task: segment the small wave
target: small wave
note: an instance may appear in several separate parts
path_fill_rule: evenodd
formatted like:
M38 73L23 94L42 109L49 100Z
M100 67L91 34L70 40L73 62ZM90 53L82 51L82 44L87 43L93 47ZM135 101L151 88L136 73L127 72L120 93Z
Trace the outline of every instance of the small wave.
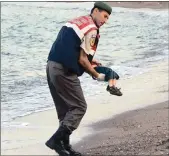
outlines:
M1 52L2 55L7 55L7 56L11 55L15 55L8 52Z
M26 122L17 122L15 121L16 119L24 117L32 114L46 111L54 109L54 106L50 107L40 108L42 109L26 112L24 113L11 118L12 119L6 120L2 120L2 126L3 128L8 127L25 127L30 125L30 123Z
M31 124L27 122L11 122L7 121L9 122L3 122L2 127L5 128L10 128L8 127L12 128L13 126L13 128L18 127L16 128L20 127L20 128L29 126Z
M142 73L147 72L147 69L140 68L138 67L134 67L136 66L132 63L131 62L130 66L125 65L124 67L124 65L116 66L112 65L114 66L111 66L111 69L117 72L122 79L128 78L134 76L141 74L144 74Z
M2 79L3 77L2 86L2 110L3 120L13 120L20 116L24 116L49 107L53 106L53 104L47 84L44 66L50 47L63 23L72 18L79 15L89 13L90 9L92 8L93 2L84 2L81 6L79 3L51 2L36 2L32 3L28 2L6 2L2 4L4 10L2 18L3 22L2 33L2 54L3 60ZM158 62L168 57L168 50L165 50L168 44L168 40L164 31L168 26L168 15L167 11L159 11L147 9L114 8L113 8L114 15L103 28L100 32L103 36L99 43L98 52L97 56L102 63L116 71L123 79L145 72L149 64ZM92 77L85 75L81 78L84 91L86 96L101 94L105 83L93 83ZM93 92L94 89L97 92Z

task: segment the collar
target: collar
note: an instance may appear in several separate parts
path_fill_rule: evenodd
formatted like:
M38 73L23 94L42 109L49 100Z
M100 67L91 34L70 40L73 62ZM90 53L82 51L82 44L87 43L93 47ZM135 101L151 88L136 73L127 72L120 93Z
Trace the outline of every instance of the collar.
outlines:
M91 14L90 15L97 28L99 29L99 27L95 21L94 20Z

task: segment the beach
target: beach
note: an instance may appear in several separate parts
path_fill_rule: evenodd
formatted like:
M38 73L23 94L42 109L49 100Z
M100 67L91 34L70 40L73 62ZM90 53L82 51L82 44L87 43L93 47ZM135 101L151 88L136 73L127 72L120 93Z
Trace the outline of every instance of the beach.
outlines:
M132 2L107 2L113 7L117 7L132 8L137 8L135 9L140 8L144 8L159 9L168 9L169 7L169 2L159 1L146 1L148 2L144 1L145 2L141 1L143 2L139 1L138 2L136 1Z
M141 109L136 110L127 112L117 116L111 119L103 121L97 123L92 126L95 132L95 135L85 139L74 147L85 155L169 155L169 136L168 121L169 101L165 102L161 103Z
M169 131L168 122L169 100L168 79L169 65L168 61L165 57L161 57L164 49L159 46L165 47L166 43L161 32L161 41L156 41L159 36L151 37L151 33L148 34L146 42L154 41L150 44L142 43L141 37L141 33L145 33L145 29L143 29L143 22L140 30L140 34L135 34L129 33L131 38L127 38L128 34L119 38L120 42L114 43L118 48L111 51L118 51L117 57L119 61L119 68L125 68L121 71L139 69L141 70L137 73L132 75L126 76L118 81L117 86L121 88L123 95L122 97L111 95L106 91L106 84L98 86L100 90L95 90L96 95L87 96L85 95L88 106L87 111L78 128L71 136L71 143L75 149L85 155L165 155L169 154ZM45 47L40 51L37 57L32 49L33 54L26 58L21 58L25 64L26 60L30 60L31 65L28 71L26 71L29 61L21 73L21 81L16 81L20 88L21 93L26 92L23 94L16 94L16 102L9 106L14 106L27 109L34 110L31 106L26 108L29 103L36 107L40 103L42 106L47 103L50 109L21 117L18 117L14 120L10 121L8 125L1 128L1 155L57 155L56 153L45 146L45 143L57 129L59 125L55 108L50 105L52 102L47 85L44 65L46 60L40 60L41 63L31 61L41 57L45 58L47 54L41 56L41 52L50 49ZM133 8L141 10L141 8L156 9L168 9L168 2L110 2L112 7L116 7ZM49 34L51 31L47 26L53 22L49 20L44 30L40 25L37 30L41 29L48 32L37 42L31 40L31 44L39 45L34 49L36 53L40 46L39 43L44 43L43 39L47 40L51 39ZM40 11L36 12L37 9L45 9L36 5L39 7L27 7L29 13L29 8L34 8L35 13L40 14L37 18L47 14L49 9L50 5L46 6L46 12ZM133 44L130 50L135 52L134 56L121 53L120 52L126 51L125 46L128 47ZM109 42L105 41L101 47L107 51ZM113 54L112 58L108 61L115 62L112 67L116 65L115 59L117 54ZM41 71L40 78L35 76L34 70ZM159 49L159 57L148 57L151 55L156 55L157 52L153 49ZM144 50L144 46L151 47L144 51L148 53L138 53ZM23 66L19 63L13 68L18 69ZM40 64L37 68L33 69L34 63ZM21 96L28 94L25 99L21 101ZM25 21L23 20L18 26L18 30ZM20 57L14 53L11 58ZM31 81L26 80L22 81L25 77L31 79ZM141 46L137 49L134 49L137 44ZM31 50L26 46L24 50L26 56L26 49ZM117 27L113 27L113 30L117 28L120 32L118 24ZM10 53L4 53L5 56L10 56ZM165 25L157 31L165 29ZM134 43L133 38L140 41ZM93 88L94 81L89 84ZM11 98L15 85L12 92L9 90ZM5 112L10 111L5 106ZM128 40L133 43L127 45ZM134 61L139 61L139 66ZM139 57L144 57L141 61L139 59ZM121 63L129 61L129 63L123 64ZM15 70L13 74L18 76ZM29 90L29 86L35 90ZM51 18L52 19L56 16L53 14ZM23 27L27 30L26 24ZM104 59L105 55L100 55ZM25 72L30 73L25 76ZM28 21L32 22L31 17ZM37 33L42 34L41 30ZM53 9L54 13L57 7ZM15 31L11 28L11 32ZM125 43L122 38L127 41ZM124 56L126 60L122 60ZM130 64L130 60L134 63ZM17 111L17 107L13 108ZM31 86L33 83L36 86ZM19 47L23 45L18 44ZM81 80L88 80L88 78ZM27 93L25 90L27 86ZM18 104L23 103L22 106ZM14 79L12 74L12 80ZM41 20L46 21L42 18ZM5 36L4 38L9 39ZM150 53L152 51L155 53ZM32 59L35 55L36 57Z
M89 153L93 155L98 154L125 154L127 150L129 154L147 154L164 153L168 152L168 99L168 60L157 65L153 65L151 69L146 73L121 81L120 83L123 88L124 95L121 98L110 95L106 91L104 97L100 97L100 99L87 99L88 105L88 110L79 127L72 135L73 145L79 150L85 154ZM14 122L28 123L20 127L12 127L1 130L1 138L3 140L1 147L1 155L53 155L55 153L46 147L44 143L56 129L58 125L55 109L33 114L18 119ZM133 112L116 116L116 115L133 110ZM96 108L100 101L103 104ZM143 107L150 106L152 107L145 108ZM87 137L87 140L83 139ZM148 149L152 148L152 150Z
M169 7L169 2L165 1L114 1L116 2L110 1L104 1L106 2L112 6L112 7L116 7L129 8L133 8L137 9L144 8L159 9L168 9ZM76 1L73 2L76 3ZM68 3L70 3L69 1Z

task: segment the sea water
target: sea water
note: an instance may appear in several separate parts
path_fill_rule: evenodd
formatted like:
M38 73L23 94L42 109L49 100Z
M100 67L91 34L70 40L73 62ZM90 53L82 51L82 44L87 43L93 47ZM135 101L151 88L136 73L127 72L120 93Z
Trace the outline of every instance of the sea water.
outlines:
M1 122L2 126L20 126L15 123L12 124L13 119L33 113L53 108L54 106L47 84L45 71L48 54L53 43L61 27L68 20L75 17L89 14L93 4L92 2L77 3L55 2L2 2L1 5L1 111L2 117ZM95 58L99 60L104 65L110 67L118 73L121 79L127 79L142 73L147 72L147 69L153 64L166 60L168 57L168 17L168 10L137 9L118 8L113 8L113 12L108 21L100 30L101 37ZM95 81L87 74L85 74L80 78L85 97L89 97L99 95L106 91L102 89L106 84Z

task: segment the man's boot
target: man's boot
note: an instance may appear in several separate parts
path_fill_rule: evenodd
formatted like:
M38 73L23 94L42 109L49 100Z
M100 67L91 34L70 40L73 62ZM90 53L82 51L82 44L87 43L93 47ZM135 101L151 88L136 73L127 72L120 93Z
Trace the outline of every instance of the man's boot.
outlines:
M82 156L82 154L74 150L70 144L70 134L69 134L65 135L65 136L63 141L65 149L70 153L70 156Z
M63 141L64 138L67 133L67 131L66 127L62 126L59 127L59 128L49 140L45 143L47 147L48 147L53 150L54 150L61 156L70 156L70 153L66 150L64 146Z

